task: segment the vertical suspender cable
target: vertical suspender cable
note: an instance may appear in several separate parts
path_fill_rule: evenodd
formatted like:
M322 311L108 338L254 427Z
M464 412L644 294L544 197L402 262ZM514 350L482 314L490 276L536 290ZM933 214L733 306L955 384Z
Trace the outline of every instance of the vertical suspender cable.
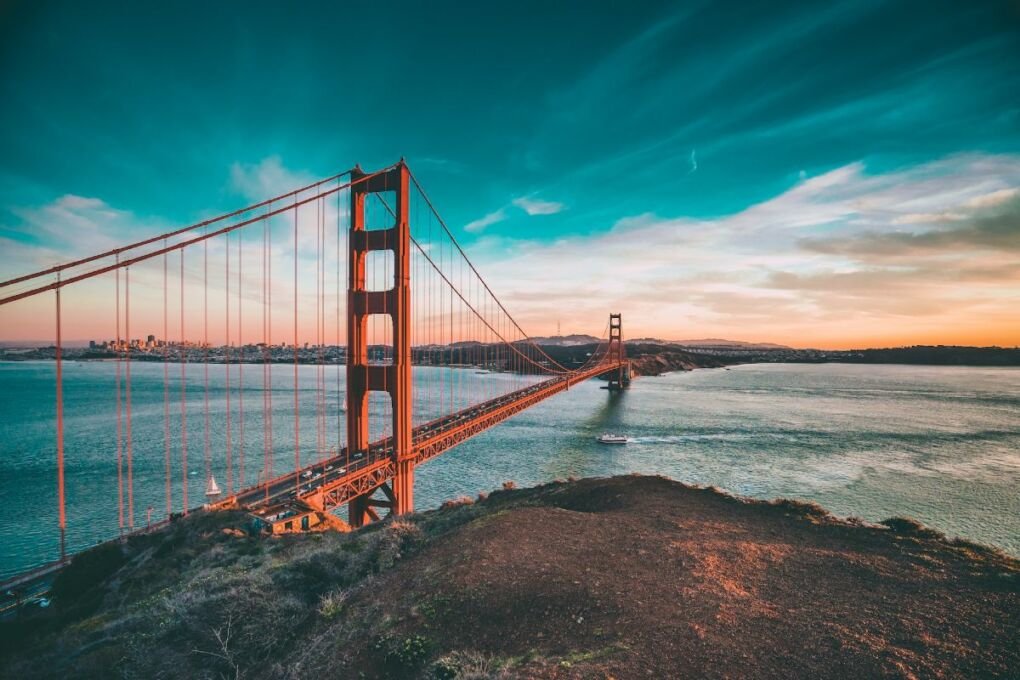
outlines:
M316 356L315 373L315 412L316 446L318 456L321 460L322 450L321 413L321 319L320 311L321 283L321 200L317 200L316 205L316 255L315 278L316 282L315 293L315 352Z
M298 474L300 467L300 452L299 439L300 433L299 414L298 377L298 362L299 358L298 345L298 225L298 208L294 207L294 314L293 318L294 366L294 426L295 488L299 487L300 479Z
M128 524L129 528L134 529L133 492L133 448L132 425L131 353L130 326L130 293L129 268L125 267L125 332L128 341L127 358L125 367L126 391L126 426L125 430L126 438L127 470Z
M378 358L382 366L384 385L389 383L388 375L389 369L388 365L390 348L388 340L389 334L393 326L392 311L389 306L387 297L384 293L383 299L383 314L379 320L381 325L377 338L377 343L380 347ZM382 258L377 258L374 277L376 289L386 291L388 266L389 258L385 254ZM390 418L384 418L379 427L380 438L387 437L392 425L393 408L394 404L390 398ZM385 231L384 240L384 252L388 254L391 247L389 231ZM374 204L373 209L377 216L376 220L382 220L385 225L385 217L381 216L378 204ZM384 180L384 189L387 184Z
M436 363L435 351L436 333L436 316L434 303L435 295L435 285L436 277L433 271L429 268L428 295L429 321L430 371L433 375L429 382L428 407L435 410L431 412L433 418L438 412L435 406L434 387L436 381L438 368L434 368ZM429 252L433 251L433 238L432 217L429 213L428 220L428 236Z
M340 407L344 399L340 383L340 270L341 266L340 235L340 196L341 192L337 192L337 453L340 454L340 450L344 445L344 431L343 418ZM340 179L336 180L340 185Z
M262 287L261 291L262 323L262 356L263 362L262 369L263 385L262 398L263 448L264 455L261 479L266 486L266 498L268 501L269 460L269 423L267 413L267 402L269 389L268 378L268 320L267 285L268 279L266 254L267 250L268 218L264 218L263 225L261 260L261 279Z
M239 477L238 488L242 489L246 487L245 470L245 458L244 447L245 443L244 422L243 376L244 354L242 309L243 311L242 282L243 254L241 234L238 233L238 264L237 281L238 329L237 333L238 339L238 391L239 431L238 435Z
M209 365L208 316L208 240L202 242L204 249L203 266L204 270L203 277L203 299L204 303L203 312L204 317L203 328L203 351L204 387L204 454L206 489L207 496L212 489L211 451L210 436L209 387Z
M180 395L181 437L182 511L184 515L188 515L188 482L187 431L186 386L186 368L188 360L188 349L185 334L185 287L184 248L180 252Z
M319 350L321 329L320 324L320 275L321 257L320 240L321 200L314 201L316 206L315 227L315 239L316 243L315 258L315 293L314 297L315 323L314 349L316 361L314 365L315 389L314 409L317 453L321 458L321 415L320 392L320 369Z
M57 428L56 436L57 450L57 471L58 505L60 536L60 561L62 562L66 559L65 541L66 525L64 475L64 442L63 407L62 352L61 306L61 290L59 286L55 289L56 303L56 344L55 348L56 376L56 396L55 401ZM56 278L59 284L59 272Z
M225 435L226 453L225 451L227 493L231 494L233 490L233 475L231 429L231 423L232 415L230 397L231 386L230 381L230 269L230 233L225 235L225 333L224 356L226 403L226 426Z
M271 249L272 230L271 223L267 223L267 249L266 253L267 271L266 289L267 293L267 344L269 360L267 367L269 386L267 393L268 453L268 463L266 477L268 496L268 483L274 472L274 454L273 405L273 391L272 387L273 379L272 336L272 319L273 313L272 294L273 290L271 281L272 277L272 253Z
M124 524L123 450L122 425L122 403L121 399L122 391L121 381L122 369L122 350L120 330L120 268L115 270L116 288L116 342L115 351L116 355L115 380L116 402L116 419L118 494L118 510L119 528L123 532ZM119 253L115 259L119 264Z
M265 222L263 254L265 265L265 292L264 299L265 303L266 361L264 368L265 384L264 398L265 412L264 418L265 428L265 468L264 481L266 485L266 495L267 501L269 496L269 482L273 473L273 437L272 414L272 282L271 223L268 217ZM267 212L271 212L272 207L271 202Z
M162 335L164 406L164 438L166 514L168 518L172 512L170 445L169 399L168 330L168 254L164 252L163 259L163 331ZM164 248L167 242L164 238Z
M322 409L322 309L322 274L323 270L322 249L322 199L316 201L316 295L315 299L316 329L315 343L316 347L316 361L315 368L316 390L315 412L316 418L316 438L317 458L321 461L323 456Z
M320 457L325 457L327 453L328 431L327 388L326 341L328 336L327 327L327 286L328 280L327 271L327 222L326 218L327 206L325 198L320 200L320 231L321 255L320 286L320 333L319 356L321 418L322 424L320 451Z
M318 458L322 460L325 454L325 379L324 354L325 328L325 248L324 237L325 233L324 210L325 206L324 199L317 201L318 269L317 289L318 293L317 306L317 342L318 346L317 367L318 412L317 427L317 441L319 452Z

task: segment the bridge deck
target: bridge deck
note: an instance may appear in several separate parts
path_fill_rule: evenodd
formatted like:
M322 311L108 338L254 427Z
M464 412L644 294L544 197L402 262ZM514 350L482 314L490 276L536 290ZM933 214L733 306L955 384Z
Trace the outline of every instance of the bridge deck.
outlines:
M396 472L391 439L385 438L372 443L367 452L351 454L344 448L336 455L243 491L212 504L214 508L235 507L254 507L294 499L299 499L318 509L328 509L339 506L393 478ZM416 427L413 432L413 458L416 465L437 456L469 438L578 383L618 369L620 362L607 362L578 372L552 378L456 412Z

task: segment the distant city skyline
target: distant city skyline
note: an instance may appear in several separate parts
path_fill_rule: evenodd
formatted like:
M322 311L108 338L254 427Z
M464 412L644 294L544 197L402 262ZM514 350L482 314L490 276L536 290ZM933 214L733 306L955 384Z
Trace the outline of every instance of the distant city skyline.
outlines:
M458 3L321 6L312 11L272 4L245 8L181 2L155 8L107 3L14 3L0 12L0 280L163 231L267 198L358 164L372 170L405 156L470 256L526 331L543 337L564 331L599 335L608 312L624 312L626 337L713 337L827 349L934 344L1017 346L1020 335L1020 8L1009 1L937 2L638 3L622 12L616 4L486 3L484 14ZM76 285L65 292L65 338L112 338L112 281ZM52 298L44 296L0 308L0 341L53 338ZM132 328L161 329L161 261L132 269ZM276 280L273 343L294 337L286 323L292 286ZM210 287L210 343L224 343L223 292L216 280ZM262 339L255 298L240 335L245 343ZM200 286L199 261L185 263L189 286ZM299 342L316 340L314 319L299 328ZM331 341L346 331L329 321ZM186 338L201 341L202 329L190 328Z

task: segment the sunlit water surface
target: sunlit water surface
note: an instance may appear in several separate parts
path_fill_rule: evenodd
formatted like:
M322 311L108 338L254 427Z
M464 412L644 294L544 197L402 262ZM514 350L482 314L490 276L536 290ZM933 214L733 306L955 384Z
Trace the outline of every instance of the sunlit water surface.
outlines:
M427 510L448 498L489 490L510 479L523 486L571 476L603 476L635 472L655 474L759 498L788 497L816 501L836 514L875 521L897 515L911 516L947 533L994 545L1020 556L1020 369L1001 368L770 364L697 371L637 380L626 394L611 395L593 380L548 400L417 469L416 507ZM52 362L0 363L0 475L3 515L0 519L0 577L55 558L58 552ZM65 363L66 476L69 550L77 550L118 533L114 381L114 364L105 362ZM135 525L144 525L150 505L156 520L165 510L163 365L132 364ZM478 375L471 369L415 369L417 421L448 409L451 383L456 394L486 396L522 378L505 375ZM189 505L202 503L204 486L204 377L201 365L187 366ZM278 474L294 467L293 368L278 365L273 372L273 460ZM245 367L245 482L254 483L264 461L262 366ZM210 445L214 474L225 487L226 390L223 366L210 366ZM316 417L315 367L302 365L298 374L302 463L315 461L319 436ZM181 501L179 365L170 365L172 490L176 510ZM325 441L335 441L344 379L327 371ZM630 436L627 446L601 446L595 438L607 430ZM232 441L236 467L239 442L235 372L232 397ZM385 397L371 404L376 421L385 421Z

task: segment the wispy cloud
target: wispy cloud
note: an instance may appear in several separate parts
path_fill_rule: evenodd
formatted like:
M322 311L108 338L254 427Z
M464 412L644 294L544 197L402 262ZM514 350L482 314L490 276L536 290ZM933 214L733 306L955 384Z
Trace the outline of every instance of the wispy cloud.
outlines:
M558 213L565 209L565 205L558 202L547 201L525 196L514 199L510 204L525 212L528 216L549 215ZM508 211L509 206L504 206L466 224L464 230L473 234L479 234L483 232L490 226L508 219L511 215Z
M529 216L542 215L549 215L559 213L565 209L565 205L559 202L547 201L524 196L516 198L511 203L526 212Z
M250 201L261 201L308 184L318 179L310 173L297 172L284 167L281 157L273 155L255 164L234 163L230 169L230 188Z
M1020 342L1020 322L1013 321L1020 298L1020 271L1015 258L1020 246L1020 202L1012 198L1020 183L1020 156L961 155L890 173L870 174L864 163L853 163L801 181L783 193L734 214L709 220L644 213L617 220L609 231L547 243L488 238L476 245L482 268L498 291L507 291L507 303L541 333L553 317L584 331L610 309L624 309L630 334L682 337L691 333L743 337L752 330L756 338L801 345L839 346L908 342L980 342L991 337L1006 343ZM904 216L958 214L961 220L905 223Z
M803 239L800 243L805 249L823 254L848 256L858 261L866 262L877 259L931 256L950 257L977 251L1004 252L1020 252L1020 200L1015 200L993 209L982 209L971 215L955 213L953 220L933 220L919 223L933 226L920 231L867 231L839 237ZM903 224L902 221L893 220L892 224ZM943 222L951 222L951 226L943 226Z
M98 198L66 194L45 205L13 208L12 213L20 220L19 224L6 226L2 230L16 236L11 239L0 239L0 243L5 242L3 266L23 270L51 265L57 262L115 247L142 234L158 233L158 226L151 221L140 219L130 212L115 208Z
M424 169L440 171L455 174L463 173L466 169L465 165L461 162L446 158L436 157L419 157L408 160L412 169Z
M507 218L505 209L501 209L491 212L480 218L470 222L464 226L464 230L470 233L477 234L483 232L486 228Z
M584 235L565 237L552 242L515 239L483 232L490 226L513 216L507 205L464 226L479 237L469 251L492 286L529 331L551 333L550 320L559 319L570 329L596 332L607 311L624 310L629 335L746 337L802 345L839 346L909 342L1020 342L1020 325L1014 313L1020 302L1020 155L954 155L938 161L876 175L863 163L852 163L800 181L778 195L733 214L707 220L645 211L617 219ZM13 211L20 223L4 226L0 247L22 271L53 263L58 242L61 257L89 252L145 234L159 233L164 227L95 198L67 195L45 205ZM290 189L302 178L275 159L249 166L234 166L230 187L254 199ZM133 309L159 309L161 263L132 269ZM314 248L316 210L311 206L299 216L302 252ZM286 248L274 253L273 272L290 271L294 259ZM289 277L274 278L274 299L290 300L293 293ZM31 326L37 310L25 308L21 316L5 318L6 327ZM199 256L187 256L189 285L201 285ZM82 303L74 309L84 319L102 317L103 308ZM316 289L314 279L302 276L298 288L303 297ZM110 280L96 282L96 300L109 295ZM223 250L211 246L210 258L223 258ZM290 236L293 221L278 226ZM139 325L159 326L155 317ZM246 296L257 287L245 282ZM142 303L147 288L152 305Z

